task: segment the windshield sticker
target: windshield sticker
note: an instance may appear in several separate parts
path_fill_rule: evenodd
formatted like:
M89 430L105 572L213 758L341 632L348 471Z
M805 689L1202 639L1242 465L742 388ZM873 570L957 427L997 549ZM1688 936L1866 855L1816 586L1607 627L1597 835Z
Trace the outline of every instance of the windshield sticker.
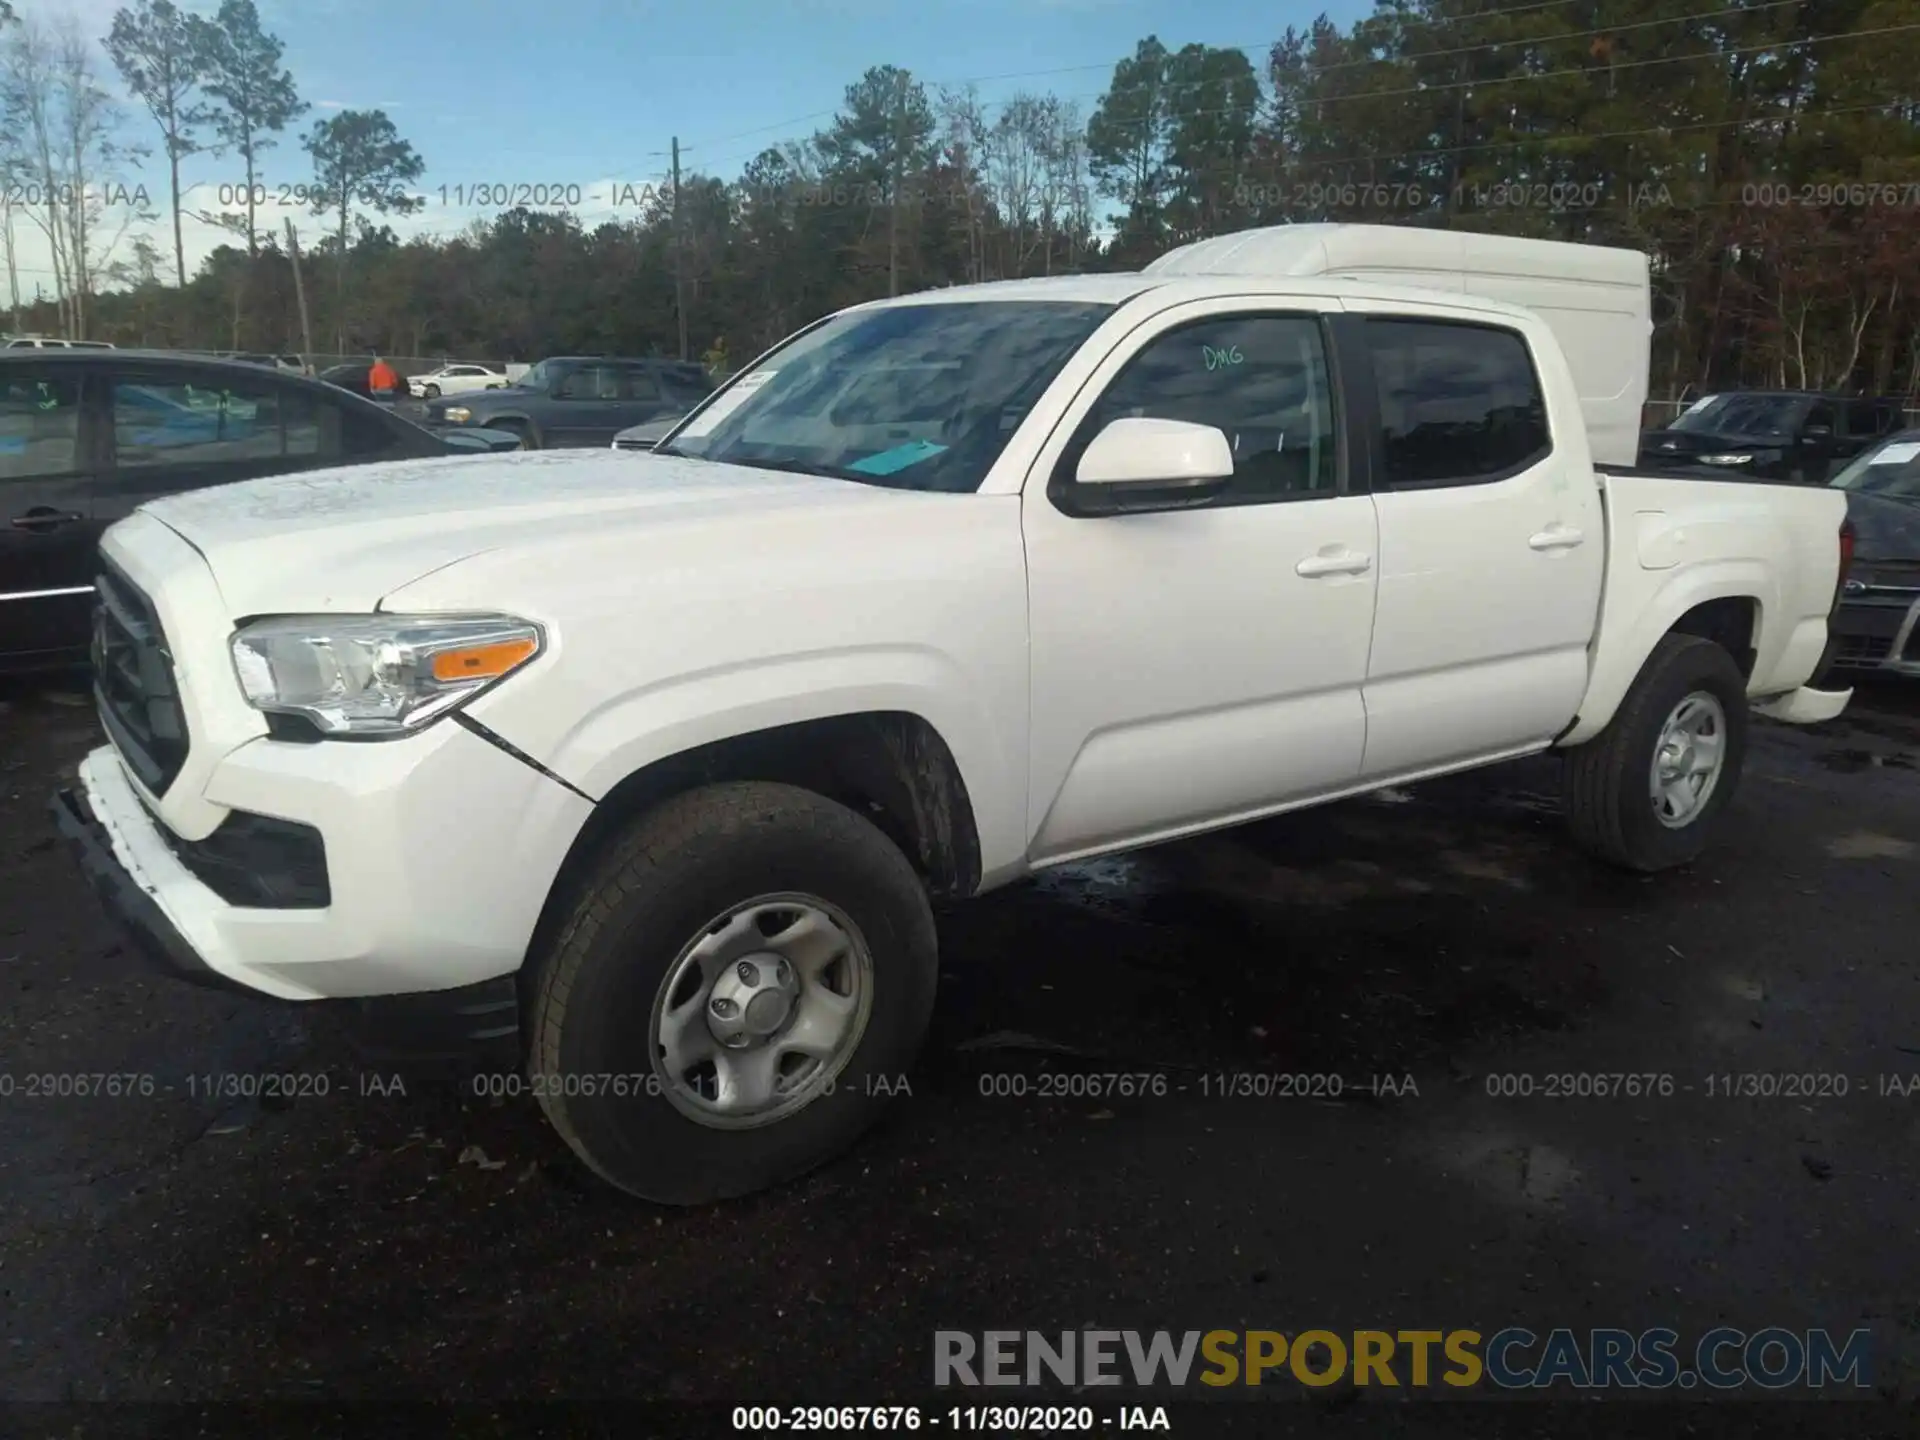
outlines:
M865 474L884 476L896 473L945 452L948 447L924 440L916 440L869 456L848 466L849 470Z
M1920 455L1920 441L1890 445L1873 456L1868 462L1870 466L1908 464Z
M762 370L745 375L715 400L680 432L679 438L698 438L706 436L777 374L775 370Z
M1235 366L1243 364L1243 356L1238 346L1231 346L1217 349L1203 344L1202 348L1206 369L1211 372L1224 367Z

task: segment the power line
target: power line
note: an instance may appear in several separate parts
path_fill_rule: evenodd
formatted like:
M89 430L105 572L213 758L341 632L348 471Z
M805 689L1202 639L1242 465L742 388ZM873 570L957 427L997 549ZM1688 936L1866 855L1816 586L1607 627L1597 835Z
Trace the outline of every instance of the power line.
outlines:
M1808 45L1908 32L1920 25L1903 25L1837 35L1779 39L1750 46L1712 49L1684 55L1660 56L1502 77L1428 83L1393 90L1353 92L1314 99L1310 103L1320 106L1357 100L1391 98L1568 77L1703 60L1708 61ZM1306 74L1313 78L1341 71L1495 51L1522 51L1565 42L1729 16L1752 14L1802 3L1798 0L1761 0L1757 4L1723 6L1716 9L1608 27L1520 39L1484 42L1437 51L1424 51L1397 57L1375 57L1311 66ZM922 82L951 87L1108 68L1122 61L1100 64L975 77L963 80ZM1453 23L1488 20L1556 8L1572 0L1545 0L1539 3L1435 19ZM682 146L682 154L699 147L704 151L736 139L837 114L837 110L826 110L731 137ZM1198 118L1239 113L1242 107L1234 106L1182 112L1181 118ZM1071 101L1104 99L1108 91L1053 97ZM1210 83L1194 80L1166 87L1174 94ZM1015 99L983 102L982 111L1007 108ZM1152 124L1157 117L1145 116L1131 124ZM1246 46L1223 45L1216 49L1250 49ZM733 158L708 155L711 163Z

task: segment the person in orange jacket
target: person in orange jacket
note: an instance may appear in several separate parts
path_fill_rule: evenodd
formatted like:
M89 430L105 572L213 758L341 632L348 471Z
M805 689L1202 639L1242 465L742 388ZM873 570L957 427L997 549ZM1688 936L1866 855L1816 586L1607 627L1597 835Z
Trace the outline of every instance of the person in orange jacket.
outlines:
M374 399L392 400L397 398L402 389L402 382L397 372L380 357L376 356L368 373L368 388Z

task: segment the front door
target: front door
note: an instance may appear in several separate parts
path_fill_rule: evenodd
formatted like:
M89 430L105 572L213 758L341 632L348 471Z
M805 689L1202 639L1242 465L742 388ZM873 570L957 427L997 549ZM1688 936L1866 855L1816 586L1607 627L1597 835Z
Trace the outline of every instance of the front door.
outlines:
M604 364L583 365L567 373L558 387L544 431L545 443L550 446L610 446L613 436L628 423L621 420L627 409L621 398L621 379L618 367Z
M87 644L94 575L93 474L93 427L82 424L83 366L68 364L44 366L8 364L0 381L0 664L29 664L70 652L78 659Z
M1070 408L1027 481L1022 500L1029 575L1031 694L1029 819L1033 860L1055 861L1243 818L1352 783L1360 768L1366 731L1361 695L1374 607L1376 532L1371 499L1351 483L1333 396L1326 325L1337 301L1237 296L1173 307L1121 339ZM1058 503L1087 444L1111 421L1136 416L1176 419L1219 427L1234 448L1236 471L1226 490L1201 507L1077 518Z

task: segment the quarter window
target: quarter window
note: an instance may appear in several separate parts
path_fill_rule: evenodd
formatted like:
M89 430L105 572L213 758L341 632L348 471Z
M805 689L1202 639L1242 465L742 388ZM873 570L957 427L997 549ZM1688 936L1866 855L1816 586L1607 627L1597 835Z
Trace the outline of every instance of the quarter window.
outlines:
M1319 322L1302 316L1249 315L1204 320L1176 328L1155 338L1127 364L1095 405L1064 461L1068 480L1085 448L1110 422L1125 418L1173 419L1215 427L1226 435L1235 459L1235 475L1213 504L1226 505L1331 495L1338 489L1336 434L1326 356Z
M1437 321L1373 320L1365 326L1377 390L1387 486L1461 485L1499 480L1534 464L1552 451L1543 395L1525 342L1519 334L1496 327Z

